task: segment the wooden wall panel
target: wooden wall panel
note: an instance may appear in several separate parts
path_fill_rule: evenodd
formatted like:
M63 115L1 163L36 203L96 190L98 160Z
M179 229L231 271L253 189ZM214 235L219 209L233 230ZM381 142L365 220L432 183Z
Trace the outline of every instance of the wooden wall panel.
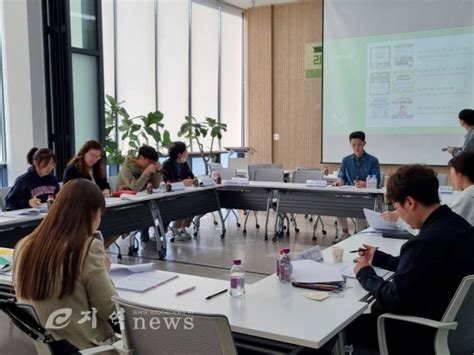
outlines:
M256 150L250 157L250 163L260 163L272 161L272 6L264 6L250 9L246 12L247 28L247 95L248 99L247 104L247 110L248 114L247 127L248 146L252 147Z
M321 164L321 114L322 84L320 79L304 79L304 43L322 41L322 0L302 0L298 3L252 8L246 11L247 59L246 75L247 79L246 94L246 144L255 148L257 152L250 158L253 163L266 162L283 163L286 169L293 169L299 166L312 167L328 167L331 172L338 169L338 164ZM399 165L383 165L382 169L387 177L397 169ZM448 167L434 167L438 173L448 173ZM279 133L280 140L273 141L273 133ZM347 155L351 152L349 144L347 144Z
M316 0L293 4L274 6L273 11L273 133L279 134L279 140L273 140L273 162L284 164L285 168L292 169L299 166L304 167L312 167L319 166L321 145L320 137L321 121L321 79L304 79L304 49L305 43L322 41L322 0Z

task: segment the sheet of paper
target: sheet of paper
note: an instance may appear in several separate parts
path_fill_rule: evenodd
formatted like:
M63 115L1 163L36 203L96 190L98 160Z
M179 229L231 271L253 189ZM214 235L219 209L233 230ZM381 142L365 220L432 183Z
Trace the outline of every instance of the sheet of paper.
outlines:
M399 229L397 223L384 220L380 213L369 209L364 208L363 211L366 218L370 227L374 228L375 230L379 230L383 229L388 230L397 230Z
M127 290L137 292L143 292L149 289L163 284L173 279L178 277L178 274L169 272L159 271L155 270L155 271L144 272L140 273L134 273L128 276L120 278L121 279L115 281L113 277L112 278L117 289Z
M324 261L323 255L322 254L319 245L317 245L313 247L305 250L295 255L294 260L300 260L307 259L316 261L320 262Z
M341 272L344 277L352 278L356 278L356 276L354 272L354 268L355 264L351 264L353 265L348 265L342 268ZM374 270L377 275L381 277L385 277L390 271L382 268L377 267L373 267Z
M344 280L338 268L334 266L321 263L311 260L297 260L292 262L293 268L294 278L294 282L309 283L339 282Z
M110 269L110 273L112 273L119 270L124 270L124 269L134 273L141 272L152 271L153 269L153 263L136 264L132 265L128 265L112 263Z

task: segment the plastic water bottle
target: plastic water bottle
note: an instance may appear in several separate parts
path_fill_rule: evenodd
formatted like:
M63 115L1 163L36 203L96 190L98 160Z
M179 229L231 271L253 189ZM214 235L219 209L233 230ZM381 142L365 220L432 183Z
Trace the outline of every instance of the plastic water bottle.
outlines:
M166 190L166 183L163 181L161 181L159 187L160 187L160 191L163 192L167 191Z
M376 189L377 187L377 179L376 175L373 175L372 178L372 183L371 188Z
M277 255L276 264L276 271L278 277L280 274L280 260L283 253L283 249L281 249Z
M284 283L290 283L292 280L293 272L293 268L291 263L291 259L289 254L291 249L287 248L283 248L283 254L280 259L279 264L280 269L279 274L279 280Z
M366 179L366 188L370 188L372 179L372 176L370 175L368 175Z
M242 267L240 258L233 261L233 266L230 271L230 292L229 290L231 296L236 298L240 298L244 297L245 293L245 272Z

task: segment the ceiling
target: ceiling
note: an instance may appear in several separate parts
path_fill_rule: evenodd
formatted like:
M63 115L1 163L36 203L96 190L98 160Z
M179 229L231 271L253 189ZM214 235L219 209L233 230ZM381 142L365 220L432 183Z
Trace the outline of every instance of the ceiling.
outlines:
M259 6L272 5L289 3L293 3L302 0L221 0L221 2L225 3L244 9L246 9Z

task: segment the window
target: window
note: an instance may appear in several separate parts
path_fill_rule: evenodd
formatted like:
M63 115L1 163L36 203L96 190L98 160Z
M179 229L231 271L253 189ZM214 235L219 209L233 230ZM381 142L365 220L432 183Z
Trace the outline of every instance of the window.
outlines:
M6 144L5 117L4 112L4 104L3 65L3 26L0 26L0 186L8 186L7 175L7 166L6 161L7 159Z
M243 24L242 11L212 0L159 0L125 1L103 0L103 11L104 83L106 94L116 95L118 100L125 101L125 107L131 115L144 114L155 108L163 113L165 128L170 132L172 141L179 139L178 133L185 116L190 114L200 121L208 117L213 117L228 125L228 131L224 136L220 146L241 146L243 142ZM207 139L204 145L209 145L211 139ZM219 148L219 144L215 144L214 149Z

